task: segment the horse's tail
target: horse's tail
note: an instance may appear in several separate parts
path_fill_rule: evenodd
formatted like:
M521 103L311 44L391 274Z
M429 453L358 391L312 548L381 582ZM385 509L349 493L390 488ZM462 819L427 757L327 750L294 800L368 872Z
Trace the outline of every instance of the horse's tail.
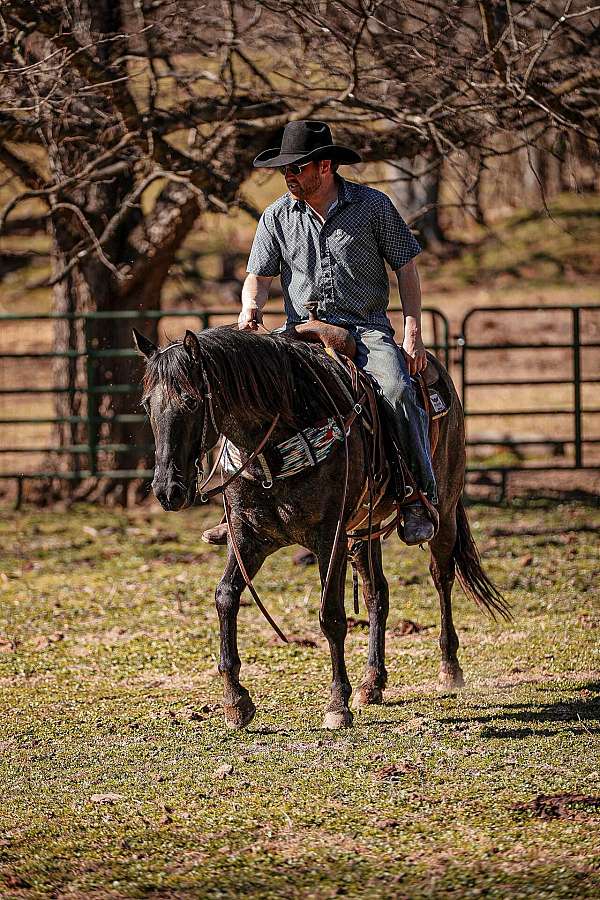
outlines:
M483 569L479 552L472 535L463 502L459 500L456 511L457 534L453 551L453 557L456 567L457 577L464 591L479 607L485 609L495 620L499 614L508 621L512 618L509 605Z

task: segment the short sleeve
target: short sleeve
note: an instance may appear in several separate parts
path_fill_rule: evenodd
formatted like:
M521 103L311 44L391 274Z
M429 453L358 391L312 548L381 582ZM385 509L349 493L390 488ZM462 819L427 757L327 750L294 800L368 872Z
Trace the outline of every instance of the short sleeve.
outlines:
M265 211L261 216L256 231L247 265L247 272L259 276L275 276L279 274L281 257L280 247L272 226L272 222Z
M393 270L398 270L408 263L420 253L422 248L412 233L392 202L387 196L383 195L378 218L378 242L381 254Z

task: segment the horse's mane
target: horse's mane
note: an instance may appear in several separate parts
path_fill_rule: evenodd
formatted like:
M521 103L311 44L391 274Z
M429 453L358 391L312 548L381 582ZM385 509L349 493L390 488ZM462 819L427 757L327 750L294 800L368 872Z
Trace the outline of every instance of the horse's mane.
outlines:
M348 383L343 370L324 353L322 348L278 334L261 335L248 331L239 331L236 327L222 326L197 333L200 349L200 363L194 363L180 341L175 341L148 360L143 385L145 397L160 383L170 403L184 406L186 395L202 402L208 386L220 407L230 410L241 409L261 420L271 417L275 411L280 413L282 420L291 425L304 424L320 415L331 412L331 405L319 384L320 379L342 409L347 405L343 400Z

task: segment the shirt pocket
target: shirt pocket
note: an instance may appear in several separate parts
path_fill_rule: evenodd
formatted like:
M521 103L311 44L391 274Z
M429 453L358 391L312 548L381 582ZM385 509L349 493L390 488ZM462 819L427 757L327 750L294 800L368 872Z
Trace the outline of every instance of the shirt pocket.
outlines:
M284 260L293 271L305 273L310 272L314 273L317 261L317 253L314 244L311 240L290 240L285 243L282 248L282 255Z
M359 228L347 230L343 227L336 228L332 233L329 240L330 251L336 262L349 272L352 277L362 277L378 273L383 264L377 245L369 226L366 223L364 229Z

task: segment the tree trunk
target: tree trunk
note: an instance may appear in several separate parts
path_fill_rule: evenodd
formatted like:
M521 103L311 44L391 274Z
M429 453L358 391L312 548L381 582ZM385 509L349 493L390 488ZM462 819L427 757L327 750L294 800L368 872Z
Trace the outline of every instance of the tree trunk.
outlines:
M443 253L447 242L439 218L439 196L441 177L440 167L435 167L431 172L429 161L425 156L419 156L414 159L401 159L399 163L403 172L411 173L412 178L402 174L402 179L390 186L389 191L403 216L411 222L411 226L416 232L417 237L421 244L435 253ZM400 172L393 166L386 167L388 177L398 178Z

